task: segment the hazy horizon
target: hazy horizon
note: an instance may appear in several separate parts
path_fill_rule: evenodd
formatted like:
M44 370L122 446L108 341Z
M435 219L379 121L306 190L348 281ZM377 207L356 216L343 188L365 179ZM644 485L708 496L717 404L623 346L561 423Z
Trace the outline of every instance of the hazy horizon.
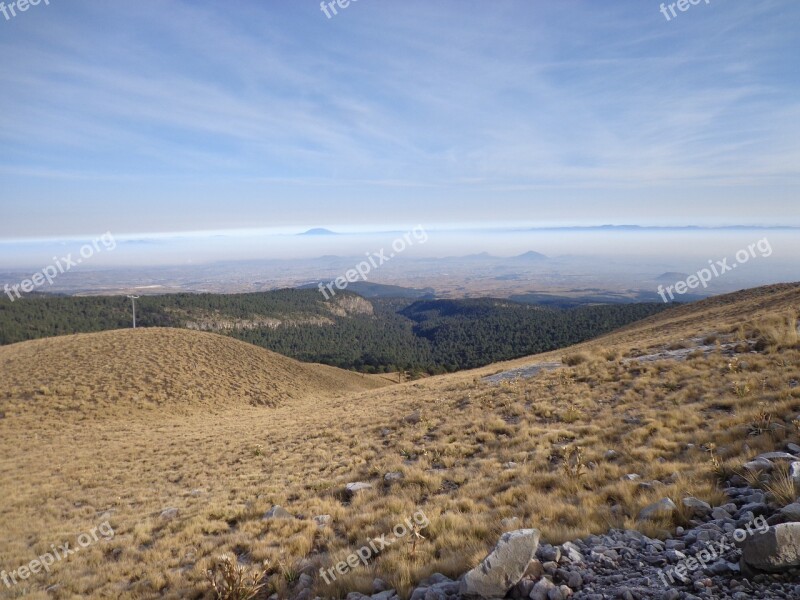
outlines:
M8 59L0 64L5 92L0 100L0 240L83 235L296 227L363 228L379 223L424 223L432 230L453 224L522 223L593 225L609 223L722 225L800 223L796 208L800 177L796 23L800 5L784 0L736 4L704 3L668 22L655 4L634 1L556 4L504 1L466 6L454 1L356 2L329 19L316 2L219 4L205 0L150 4L74 2L41 4L2 22L0 48Z

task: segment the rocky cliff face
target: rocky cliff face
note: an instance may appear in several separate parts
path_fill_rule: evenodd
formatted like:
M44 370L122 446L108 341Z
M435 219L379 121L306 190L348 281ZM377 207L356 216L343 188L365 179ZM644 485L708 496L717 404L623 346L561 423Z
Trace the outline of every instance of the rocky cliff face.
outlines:
M358 296L341 296L331 299L326 305L331 313L340 317L355 316L361 315L364 316L370 316L374 314L374 309L372 304L367 300Z
M278 318L257 315L253 315L248 318L235 318L216 312L211 312L203 314L182 314L187 329L213 332L247 330L265 328L276 329L283 326L313 325L320 326L327 326L334 325L333 319L324 316L326 312L322 311L322 316L313 314L299 314L282 316ZM323 306L332 316L343 317L373 316L374 312L373 305L366 299L356 296L349 295L336 297L324 302Z

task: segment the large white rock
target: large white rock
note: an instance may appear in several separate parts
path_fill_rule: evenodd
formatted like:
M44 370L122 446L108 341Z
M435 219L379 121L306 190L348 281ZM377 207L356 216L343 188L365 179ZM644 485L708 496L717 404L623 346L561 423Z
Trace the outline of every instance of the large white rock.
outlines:
M482 598L503 598L509 590L521 580L529 564L535 557L541 533L535 529L522 529L503 534L493 551L476 567L467 573L461 583L459 592L462 596Z

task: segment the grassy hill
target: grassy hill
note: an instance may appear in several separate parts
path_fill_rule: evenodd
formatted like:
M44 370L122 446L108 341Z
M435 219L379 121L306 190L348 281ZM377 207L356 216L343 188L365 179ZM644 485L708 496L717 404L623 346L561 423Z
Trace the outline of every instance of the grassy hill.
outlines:
M22 343L0 349L0 448L5 464L0 474L0 568L10 570L107 520L116 532L15 587L14 593L35 599L83 597L152 598L212 598L204 574L219 554L227 553L252 570L266 560L271 588L287 598L301 571L314 576L422 509L430 522L413 554L403 539L329 586L317 577L314 594L330 598L354 590L368 591L377 575L402 591L435 571L456 577L477 563L505 529L536 526L551 544L613 527L637 528L656 536L680 521L636 521L639 509L660 498L694 495L717 505L725 502L717 482L755 454L800 441L800 349L797 332L800 285L782 285L742 292L672 309L604 337L565 350L375 390L359 375L300 365L239 342L207 333L160 330L120 331ZM264 518L273 505L282 505L294 518ZM350 497L344 486L357 480L373 486ZM141 397L158 393L157 409L142 407ZM286 395L257 396L273 382ZM182 389L192 390L194 401L181 397ZM488 376L513 375L494 384Z
M47 411L97 411L122 413L140 408L161 409L230 408L242 405L276 406L280 403L311 396L327 398L380 387L380 380L322 365L306 364L222 335L164 328L140 328L33 340L0 348L0 371L5 375L1 391L7 412L38 410Z

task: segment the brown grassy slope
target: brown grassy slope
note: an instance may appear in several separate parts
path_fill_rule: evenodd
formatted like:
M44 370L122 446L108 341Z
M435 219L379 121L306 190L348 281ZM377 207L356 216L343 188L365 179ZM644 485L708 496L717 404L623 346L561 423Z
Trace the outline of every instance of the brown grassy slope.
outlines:
M735 292L676 307L631 324L606 335L574 346L566 350L562 349L530 357L525 357L483 367L472 371L476 375L484 375L535 363L559 360L564 354L583 351L598 351L604 348L622 347L645 351L666 346L695 338L704 338L722 331L729 331L746 322L757 320L763 316L780 314L800 308L800 283L772 285Z
M755 453L800 440L790 421L800 412L800 354L795 337L767 352L752 353L746 342L738 353L698 353L687 360L643 363L618 359L636 349L660 348L690 337L715 335L727 343L736 325L765 316L781 319L800 305L800 286L774 286L680 308L574 349L513 361L506 368L558 358L563 354L586 352L588 359L575 366L500 385L488 385L478 376L499 370L497 366L328 399L314 393L268 408L230 398L225 411L190 403L191 410L142 410L100 414L72 401L72 388L102 389L91 378L116 374L109 369L87 370L67 346L47 359L58 376L51 390L32 404L9 393L8 375L22 382L29 369L41 368L37 354L12 363L0 361L0 409L9 413L0 422L0 568L10 571L109 518L117 536L90 547L8 592L36 599L85 597L152 598L209 598L203 572L220 552L235 554L243 565L270 561L271 584L280 590L290 584L303 564L328 567L363 545L366 538L387 533L421 508L432 522L414 556L402 540L330 587L318 582L318 595L330 598L348 589L367 591L376 575L402 590L436 570L455 577L478 561L503 530L523 526L539 527L547 541L556 542L616 526L633 527L640 508L661 497L693 494L720 504L713 464L703 446L713 442L723 469L735 468ZM133 369L128 386L147 394L153 385L143 378L174 370L180 355L160 345L157 370ZM217 378L235 380L237 352L224 360L211 359ZM360 480L375 486L348 502L341 493L345 483ZM285 521L263 520L263 514L279 503L299 518ZM118 404L130 407L128 387L117 386ZM176 507L180 514L168 522L159 515L164 508ZM317 527L312 516L331 514L331 525ZM402 472L403 480L386 485L384 473ZM46 406L72 403L73 411L43 410ZM638 524L651 534L669 523ZM646 484L621 480L628 473L638 473ZM204 393L204 378L185 383ZM764 423L782 424L772 432L763 429ZM48 585L60 585L55 593L44 593ZM403 419L416 411L420 419Z
M303 363L226 336L177 329L157 328L142 328L41 339L0 347L0 372L3 376L2 394L7 399L6 410L13 412L18 402L23 406L33 403L38 407L82 412L93 409L171 408L184 409L197 405L221 408L244 404L275 406L281 402L313 395L326 398L381 387L382 381L326 366Z

